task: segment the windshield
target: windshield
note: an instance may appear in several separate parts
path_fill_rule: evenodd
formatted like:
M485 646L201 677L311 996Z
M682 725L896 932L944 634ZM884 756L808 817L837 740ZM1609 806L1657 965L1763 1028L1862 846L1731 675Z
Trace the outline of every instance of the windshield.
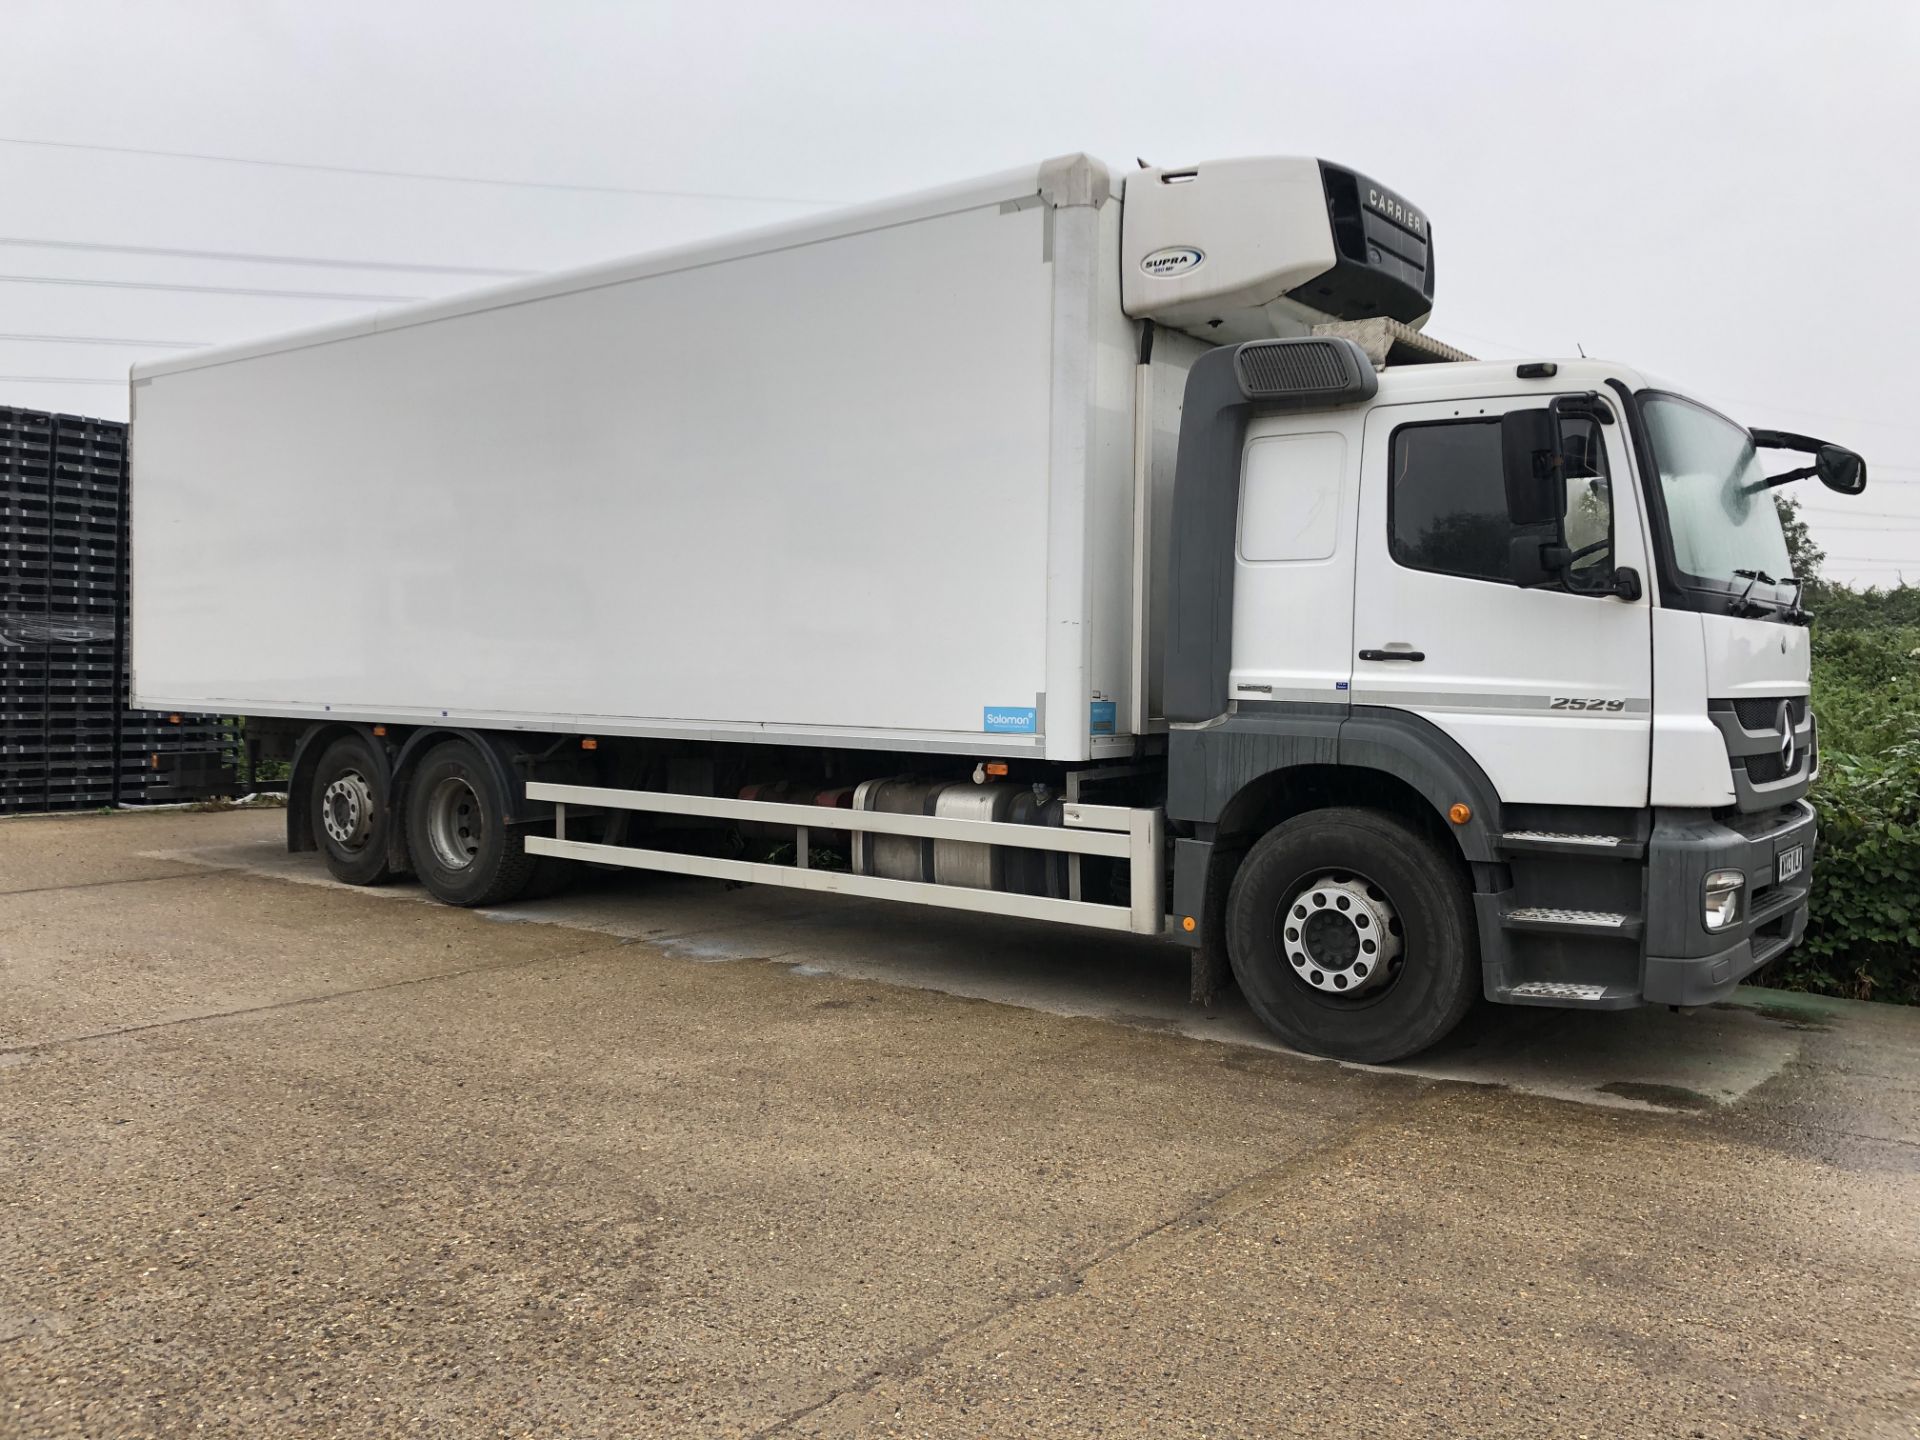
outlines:
M1735 580L1737 571L1758 572L1775 581L1790 582L1793 573L1777 510L1750 436L1734 424L1700 406L1671 396L1647 396L1642 407L1659 472L1676 563L1681 571L1698 579Z

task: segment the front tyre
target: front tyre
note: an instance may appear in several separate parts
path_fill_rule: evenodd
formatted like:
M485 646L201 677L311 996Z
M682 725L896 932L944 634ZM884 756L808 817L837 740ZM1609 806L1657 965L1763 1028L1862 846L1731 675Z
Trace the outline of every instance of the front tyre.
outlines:
M354 733L336 738L325 748L314 771L308 805L313 839L334 878L348 885L365 886L381 884L395 878L387 863L392 817L386 781L386 769L367 738Z
M525 893L537 870L538 857L525 853L523 835L507 825L508 800L482 756L466 741L450 739L429 750L414 771L407 788L406 833L415 872L430 893L446 904L468 907L505 903Z
M1257 1016L1284 1042L1304 1051L1365 1063L1387 1063L1433 1046L1460 1023L1480 992L1478 949L1467 875L1461 863L1415 827L1383 812L1339 807L1294 817L1263 836L1242 862L1227 899L1227 940L1234 976Z

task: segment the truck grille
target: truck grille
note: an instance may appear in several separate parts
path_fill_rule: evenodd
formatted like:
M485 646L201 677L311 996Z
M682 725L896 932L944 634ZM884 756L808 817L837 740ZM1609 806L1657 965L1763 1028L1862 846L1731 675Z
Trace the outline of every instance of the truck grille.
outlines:
M1337 391L1346 383L1347 374L1336 345L1327 341L1310 342L1296 340L1283 344L1251 344L1241 347L1236 359L1245 388L1253 394L1276 394L1298 392Z
M1773 807L1804 794L1816 767L1816 728L1806 696L1783 697L1744 697L1709 701L1709 716L1721 731L1727 746L1738 809L1749 812ZM1789 764L1785 745L1791 734L1793 755ZM1784 706L1786 729L1781 727Z
M1774 698L1745 698L1729 702L1742 727L1749 730L1777 732L1778 710L1781 700ZM1790 709L1791 723L1797 728L1805 722L1808 702L1805 697L1785 697Z

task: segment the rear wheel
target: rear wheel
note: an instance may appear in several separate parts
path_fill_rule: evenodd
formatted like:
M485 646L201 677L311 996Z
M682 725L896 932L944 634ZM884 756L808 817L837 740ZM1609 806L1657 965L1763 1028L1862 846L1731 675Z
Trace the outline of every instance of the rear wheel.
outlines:
M506 823L508 803L485 760L464 740L450 740L437 745L422 758L409 783L405 817L409 850L418 878L435 897L450 905L475 906L503 903L523 895L536 873L539 858L525 853L523 835Z
M1437 1043L1463 1019L1479 993L1478 950L1468 883L1461 864L1415 827L1380 811L1338 808L1298 816L1273 829L1251 849L1234 879L1227 906L1229 952L1236 979L1258 1017L1285 1042L1305 1051L1372 1064L1405 1058Z
M323 752L315 770L309 796L312 836L334 877L344 883L364 886L384 883L395 878L387 863L392 818L385 778L386 771L369 740L359 735L346 735L332 741Z

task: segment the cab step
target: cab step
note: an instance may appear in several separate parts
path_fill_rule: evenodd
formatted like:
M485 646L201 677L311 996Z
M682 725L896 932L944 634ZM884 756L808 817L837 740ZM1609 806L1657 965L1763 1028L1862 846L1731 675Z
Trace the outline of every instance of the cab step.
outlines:
M1636 938L1642 933L1643 923L1639 917L1610 912L1548 907L1520 907L1501 911L1501 923L1505 929L1563 936L1589 936L1605 938Z
M1644 842L1606 834L1589 834L1533 830L1504 832L1499 841L1499 848L1508 854L1539 854L1616 859L1638 859L1645 854Z
M1538 1005L1562 1008L1618 1009L1640 1004L1640 996L1631 986L1549 981L1529 981L1500 991L1496 998L1509 1003Z

